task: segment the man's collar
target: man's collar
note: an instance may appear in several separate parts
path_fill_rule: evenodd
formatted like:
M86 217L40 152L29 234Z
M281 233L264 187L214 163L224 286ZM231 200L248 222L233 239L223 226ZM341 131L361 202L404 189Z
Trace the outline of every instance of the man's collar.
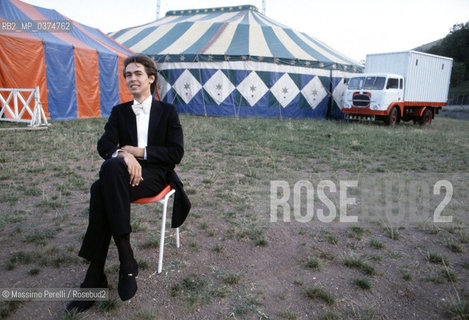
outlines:
M151 95L145 99L141 104L145 106L146 107L150 108L152 103L152 95ZM134 105L139 104L140 104L135 98L133 102Z
M149 113L151 109L152 101L152 96L149 96L148 98L144 100L141 104L136 100L133 101L132 109L137 117L142 111L146 114L150 114Z

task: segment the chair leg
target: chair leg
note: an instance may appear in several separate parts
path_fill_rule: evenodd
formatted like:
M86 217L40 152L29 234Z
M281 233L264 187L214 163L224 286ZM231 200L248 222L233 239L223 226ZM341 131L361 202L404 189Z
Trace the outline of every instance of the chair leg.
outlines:
M161 273L162 269L163 259L164 249L165 233L166 219L167 205L168 201L166 200L163 204L163 209L162 222L161 229L160 242L160 246L158 264L158 273Z

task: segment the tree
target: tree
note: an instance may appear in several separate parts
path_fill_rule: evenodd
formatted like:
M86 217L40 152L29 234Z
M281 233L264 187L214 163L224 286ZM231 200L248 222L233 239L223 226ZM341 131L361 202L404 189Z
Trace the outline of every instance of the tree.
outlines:
M453 71L451 81L451 86L454 87L461 83L461 82L469 80L469 22L464 23L455 24L448 35L439 43L428 50L429 53L450 57L454 59Z

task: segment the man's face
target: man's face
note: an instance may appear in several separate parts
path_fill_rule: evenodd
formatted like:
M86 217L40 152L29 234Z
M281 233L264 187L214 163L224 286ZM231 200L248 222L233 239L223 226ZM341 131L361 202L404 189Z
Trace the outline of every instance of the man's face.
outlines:
M143 65L139 63L129 63L126 68L125 75L127 85L132 95L136 98L145 98L151 95L150 85L155 81L155 77L153 75L149 77L148 76Z

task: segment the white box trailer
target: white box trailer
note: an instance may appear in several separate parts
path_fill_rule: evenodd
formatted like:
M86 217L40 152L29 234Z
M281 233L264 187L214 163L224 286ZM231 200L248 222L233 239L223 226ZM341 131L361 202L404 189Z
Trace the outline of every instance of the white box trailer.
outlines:
M365 74L353 76L349 81L349 86L345 96L345 104L342 110L346 115L347 119L359 119L384 120L387 124L394 125L401 120L408 121L413 120L422 124L430 124L432 119L447 102L453 59L419 52L409 51L366 55Z
M415 51L376 54L370 54L366 56L365 73L392 73L400 75L404 77L404 101L411 101L447 102L453 59L445 57L423 53Z

